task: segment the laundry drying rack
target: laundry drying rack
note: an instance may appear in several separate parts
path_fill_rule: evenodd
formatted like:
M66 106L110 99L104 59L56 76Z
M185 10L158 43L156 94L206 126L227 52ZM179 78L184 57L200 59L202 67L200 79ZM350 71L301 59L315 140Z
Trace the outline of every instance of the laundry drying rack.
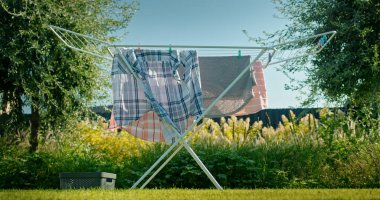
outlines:
M150 177L139 187L142 189L155 177L170 160L184 147L190 154L214 185L217 188L221 190L223 189L192 149L187 142L191 137L191 135L185 139L188 134L210 111L223 96L250 70L252 65L260 60L264 68L268 66L308 56L317 54L323 50L336 34L336 30L297 39L292 41L280 43L272 46L264 47L240 46L207 46L185 45L174 45L170 44L164 45L128 44L115 44L95 38L91 36L79 33L56 26L50 25L49 27L60 40L68 47L76 51L88 54L103 59L112 60L117 56L120 63L137 79L141 78L126 59L123 55L122 48L143 49L155 49L172 51L172 49L180 50L181 49L187 49L196 50L200 56L213 56L234 55L238 57L249 55L251 59L250 62L230 84L219 95L204 111L202 115L198 116L183 134L172 128L171 131L175 132L178 138L144 174L132 185L131 189L135 188L150 174ZM153 170L168 156L171 151L173 153L152 173ZM171 119L162 119L162 121L172 125ZM144 91L147 95L151 95L148 91Z

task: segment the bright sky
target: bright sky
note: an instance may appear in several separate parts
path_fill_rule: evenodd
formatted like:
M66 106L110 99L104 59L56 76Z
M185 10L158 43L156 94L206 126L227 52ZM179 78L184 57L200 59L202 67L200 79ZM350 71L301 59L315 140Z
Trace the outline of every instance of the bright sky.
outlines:
M283 28L288 20L275 18L274 15L278 13L270 0L237 0L233 1L229 0L157 0L139 0L141 8L137 11L127 29L128 33L121 42L128 44L173 44L196 45L220 45L243 46L256 46L258 45L248 41L248 39L242 32L243 29L247 30L251 37L263 36L263 31L272 32ZM301 104L296 98L299 93L292 91L284 90L285 84L289 82L288 78L274 68L277 66L271 66L264 71L265 75L269 104L269 108L280 108L297 107Z

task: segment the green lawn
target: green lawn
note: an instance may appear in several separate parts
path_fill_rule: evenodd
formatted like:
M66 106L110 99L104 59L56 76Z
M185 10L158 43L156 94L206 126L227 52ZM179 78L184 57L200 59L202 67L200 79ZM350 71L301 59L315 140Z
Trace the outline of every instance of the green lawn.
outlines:
M304 200L311 199L373 199L380 199L380 189L267 189L245 190L226 190L222 191L214 190L173 189L162 189L140 190L101 190L93 189L91 190L0 190L0 199L32 199L98 199L159 199L217 199L215 200L224 199L263 199L267 200L278 199L287 199L295 200L300 199Z

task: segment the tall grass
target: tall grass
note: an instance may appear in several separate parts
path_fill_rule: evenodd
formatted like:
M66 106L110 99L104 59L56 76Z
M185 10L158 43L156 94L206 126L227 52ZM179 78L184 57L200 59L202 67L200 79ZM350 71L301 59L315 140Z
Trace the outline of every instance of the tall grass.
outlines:
M319 114L319 120L309 114L299 119L291 113L289 119L282 115L282 121L276 129L272 127L263 127L262 122L254 122L251 126L249 119L239 120L235 116L228 119L222 118L219 124L207 118L204 123L189 141L191 146L222 186L229 188L365 188L380 187L380 128L380 120L371 118L371 122L367 123L351 115L338 111L333 112L327 109L322 109ZM36 154L29 154L23 142L18 145L1 145L0 150L2 157L0 164L0 188L59 188L58 173L66 171L105 171L117 174L116 188L129 188L169 146L163 144L147 142L137 139L125 132L112 132L105 130L102 120L95 122L81 122L72 128L59 133L51 134L50 138L44 138L44 143ZM188 188L213 188L212 184L186 151L182 150L158 175L148 186L152 188L169 188L173 187Z

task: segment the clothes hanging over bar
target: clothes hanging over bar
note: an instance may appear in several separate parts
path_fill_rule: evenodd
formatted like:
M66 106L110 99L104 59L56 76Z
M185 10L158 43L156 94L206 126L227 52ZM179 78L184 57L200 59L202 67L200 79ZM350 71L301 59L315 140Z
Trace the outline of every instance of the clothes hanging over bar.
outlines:
M199 61L202 83L202 88L205 107L208 107L241 72L243 70L251 63L251 56L208 56L206 57L199 57ZM242 109L253 97L252 88L256 83L254 78L250 72L247 72L217 103L206 116L212 118L233 115Z
M266 86L262 64L262 63L258 61L258 62L254 63L253 66L253 70L251 74L253 76L256 83L253 87L252 91L253 95L253 98L238 112L234 114L235 116L250 115L258 112L264 109L268 109L268 103Z
M125 69L125 66L121 64L118 56L114 56L112 71L112 80L114 101L113 106L114 117L118 128L123 128L133 135L142 139L150 141L160 141L164 140L167 143L172 143L173 138L177 136L170 129L170 124L163 123L162 118L167 116L174 123L175 129L181 132L185 131L188 126L192 124L192 117L201 115L203 110L200 77L198 59L196 51L186 50L180 51L174 50L168 51L158 50L122 49L122 55L139 78L136 78ZM181 66L184 72L181 78L177 70ZM149 113L153 110L157 115ZM147 91L151 91L151 97Z

